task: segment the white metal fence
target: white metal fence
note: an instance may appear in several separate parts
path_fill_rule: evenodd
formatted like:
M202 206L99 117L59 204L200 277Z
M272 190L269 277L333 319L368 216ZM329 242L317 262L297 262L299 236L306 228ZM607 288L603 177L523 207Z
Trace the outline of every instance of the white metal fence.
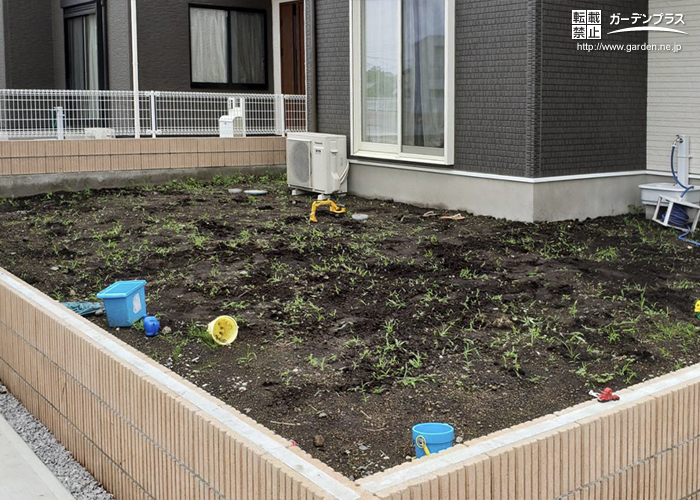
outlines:
M297 95L261 94L235 94L143 91L139 93L141 134L148 136L219 136L219 119L225 115L234 116L237 135L284 135L288 132L306 132L306 97ZM0 89L0 139L39 138L66 138L89 135L95 129L107 129L117 136L135 136L134 92L124 91L23 90Z

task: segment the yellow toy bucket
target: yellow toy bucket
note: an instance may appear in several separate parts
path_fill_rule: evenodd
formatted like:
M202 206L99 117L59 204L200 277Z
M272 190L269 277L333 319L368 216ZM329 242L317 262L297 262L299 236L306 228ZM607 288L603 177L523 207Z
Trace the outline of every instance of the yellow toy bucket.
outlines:
M234 318L227 316L220 316L210 323L207 328L209 333L217 344L222 345L229 345L237 338L238 330L238 326Z

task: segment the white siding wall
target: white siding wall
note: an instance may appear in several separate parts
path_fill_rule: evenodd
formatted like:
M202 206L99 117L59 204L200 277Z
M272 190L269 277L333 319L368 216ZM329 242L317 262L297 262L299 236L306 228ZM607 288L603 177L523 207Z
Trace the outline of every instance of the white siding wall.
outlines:
M669 26L687 32L688 35L665 33L650 33L649 44L682 44L682 50L678 53L655 51L648 51L648 114L647 169L668 171L670 163L670 147L676 135L684 133L691 136L691 173L700 174L700 0L649 0L649 14L669 13L684 14L685 25Z

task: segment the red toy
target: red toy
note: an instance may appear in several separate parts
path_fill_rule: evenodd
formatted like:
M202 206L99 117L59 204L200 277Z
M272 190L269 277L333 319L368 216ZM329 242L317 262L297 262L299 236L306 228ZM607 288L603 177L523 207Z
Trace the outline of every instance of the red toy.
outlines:
M599 402L603 403L613 401L617 401L621 398L614 394L611 388L607 387L600 393L596 393L592 391L589 392L590 395L596 398Z

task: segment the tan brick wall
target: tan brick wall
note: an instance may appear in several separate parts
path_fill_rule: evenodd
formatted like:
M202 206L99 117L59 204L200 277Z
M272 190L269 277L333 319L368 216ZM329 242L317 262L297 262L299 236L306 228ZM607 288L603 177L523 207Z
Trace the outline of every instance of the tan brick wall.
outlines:
M0 268L0 379L119 500L149 499L164 500L228 499L233 500L339 499L430 500L550 500L649 499L688 500L700 497L700 366L694 366L619 392L621 402L605 404L590 402L456 446L441 453L364 478L354 484L278 436L87 321L70 312Z
M322 465L285 440L74 314L0 269L0 378L12 393L53 432L56 437L118 500L273 499L360 499L362 494L351 482Z
M700 367L695 366L620 392L622 402L605 405L594 402L579 405L563 412L473 441L411 464L406 464L361 480L357 483L386 500L488 499L497 500L661 499L678 500L700 498ZM511 433L532 430L530 437L450 465L450 457L476 447L506 439ZM589 412L589 417L566 423L566 417ZM550 432L537 432L537 423L551 425ZM431 462L446 464L431 471L426 468Z
M254 137L233 139L205 138L114 139L110 140L40 141L0 141L0 176L40 174L181 168L283 165L286 161L285 139L281 137Z

